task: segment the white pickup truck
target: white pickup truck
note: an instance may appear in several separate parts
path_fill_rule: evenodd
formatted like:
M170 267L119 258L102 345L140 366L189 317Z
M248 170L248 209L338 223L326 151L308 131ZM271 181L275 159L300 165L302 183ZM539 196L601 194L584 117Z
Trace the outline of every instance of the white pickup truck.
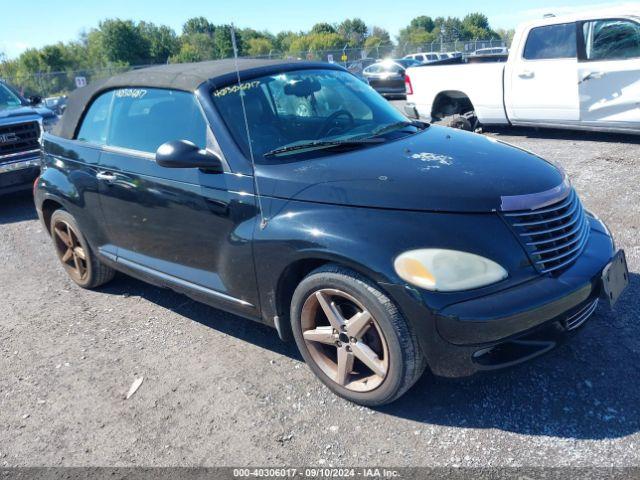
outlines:
M640 9L631 12L628 7L624 11L610 10L559 17L549 17L522 25L518 28L506 63L470 63L455 65L423 65L409 68L406 73L407 103L405 109L408 115L430 121L446 119L450 126L471 130L481 125L515 125L592 130L640 134Z

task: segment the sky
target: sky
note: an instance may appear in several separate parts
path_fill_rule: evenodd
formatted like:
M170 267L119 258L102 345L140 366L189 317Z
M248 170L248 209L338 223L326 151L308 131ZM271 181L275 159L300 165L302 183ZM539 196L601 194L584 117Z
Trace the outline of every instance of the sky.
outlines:
M268 30L274 33L283 30L308 30L317 22L337 23L346 18L361 17L369 26L377 25L387 29L393 37L415 17L420 15L439 16L463 16L471 11L481 11L487 15L493 28L515 28L520 22L541 17L545 13L560 14L580 10L627 4L638 6L640 2L605 2L601 0L559 0L525 1L485 0L478 2L451 0L446 1L414 0L320 0L181 0L31 0L27 9L20 8L11 13L12 7L5 5L0 16L0 53L4 52L10 58L14 58L27 48L76 39L80 32L96 27L99 21L108 18L143 20L171 26L178 34L184 22L193 16L205 16L214 24L233 23L240 28L249 27L259 30Z

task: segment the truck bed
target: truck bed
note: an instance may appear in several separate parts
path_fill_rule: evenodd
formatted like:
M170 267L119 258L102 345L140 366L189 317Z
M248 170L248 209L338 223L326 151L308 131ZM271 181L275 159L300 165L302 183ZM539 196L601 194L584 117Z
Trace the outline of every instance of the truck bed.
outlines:
M508 123L503 104L503 78L505 63L498 61L484 61L475 63L441 64L436 63L411 67L407 71L413 90L413 95L407 95L407 103L413 104L420 117L428 121L446 116L446 111L440 111L443 104L443 98L456 99L469 98L480 122L487 124L503 124Z

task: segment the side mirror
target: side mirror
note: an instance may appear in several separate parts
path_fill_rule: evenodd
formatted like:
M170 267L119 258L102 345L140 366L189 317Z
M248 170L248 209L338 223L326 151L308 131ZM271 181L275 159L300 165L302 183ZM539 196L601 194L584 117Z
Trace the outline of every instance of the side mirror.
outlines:
M196 145L191 142L184 140L166 142L158 148L156 152L156 162L161 166L168 168L200 168L212 173L223 173L222 161L218 156L208 151L199 149Z
M36 106L41 104L42 102L42 97L35 95L37 96L32 96L28 99L31 106Z

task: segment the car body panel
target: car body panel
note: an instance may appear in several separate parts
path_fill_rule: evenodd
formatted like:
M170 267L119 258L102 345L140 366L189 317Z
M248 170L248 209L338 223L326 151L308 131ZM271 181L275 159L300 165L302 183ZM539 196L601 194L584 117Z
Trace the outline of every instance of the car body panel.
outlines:
M406 138L346 153L324 155L307 160L271 162L257 166L261 194L270 196L313 202L404 210L471 212L488 212L500 209L500 196L529 194L547 190L562 183L563 175L556 167L529 153L486 137L436 126L432 126L426 130Z

